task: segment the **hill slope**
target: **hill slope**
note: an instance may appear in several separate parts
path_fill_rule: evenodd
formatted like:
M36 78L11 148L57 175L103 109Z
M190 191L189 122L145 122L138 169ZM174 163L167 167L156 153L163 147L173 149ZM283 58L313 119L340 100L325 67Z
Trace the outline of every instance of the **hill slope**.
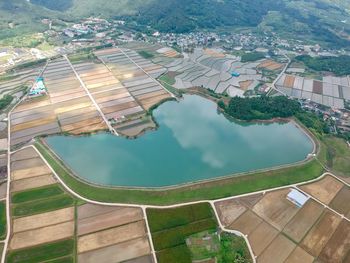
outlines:
M28 10L35 10L21 13L21 17L26 17L26 20L33 21L44 16L63 17L74 19L91 16L101 16L107 18L115 18L119 17L153 27L158 30L166 32L186 32L198 29L211 29L222 26L235 27L233 26L256 27L265 31L272 31L288 36L299 36L300 38L311 37L316 40L344 46L350 44L343 40L350 36L350 0L252 0L248 1L240 0L115 0L103 1L102 5L100 0L33 0L29 3L25 0L0 0L0 14L9 11L16 13L21 9L13 9L14 5L28 6ZM0 24L4 18L0 17Z

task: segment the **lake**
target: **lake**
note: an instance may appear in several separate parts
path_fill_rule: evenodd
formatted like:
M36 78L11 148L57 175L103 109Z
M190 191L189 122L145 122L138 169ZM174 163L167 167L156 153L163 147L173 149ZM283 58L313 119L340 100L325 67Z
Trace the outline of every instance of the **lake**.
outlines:
M304 160L313 150L313 144L309 137L292 122L284 123L245 123L229 121L225 116L217 111L217 105L213 102L195 95L185 95L180 102L172 101L164 103L153 112L154 117L160 127L155 131L149 131L138 138L133 140L104 133L83 137L57 136L48 137L46 141L53 151L81 178L92 183L105 185L133 187L157 187L170 186L225 176L233 174L289 164Z

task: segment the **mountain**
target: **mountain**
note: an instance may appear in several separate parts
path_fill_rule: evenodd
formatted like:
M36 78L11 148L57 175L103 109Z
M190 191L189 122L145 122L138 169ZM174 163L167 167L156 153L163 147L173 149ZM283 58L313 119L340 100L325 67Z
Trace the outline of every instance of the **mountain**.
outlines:
M296 37L310 39L338 46L344 46L349 45L350 33L350 0L217 0L110 0L106 1L94 0L0 0L0 15L5 13L5 17L0 16L0 26L7 26L9 17L5 12L11 12L10 16L22 29L29 28L43 17L73 20L90 16L99 16L107 18L120 18L149 26L164 32L187 32L199 29L214 29L220 27L230 28L241 27L250 27L267 32L274 32L287 37ZM26 23L22 23L24 19Z

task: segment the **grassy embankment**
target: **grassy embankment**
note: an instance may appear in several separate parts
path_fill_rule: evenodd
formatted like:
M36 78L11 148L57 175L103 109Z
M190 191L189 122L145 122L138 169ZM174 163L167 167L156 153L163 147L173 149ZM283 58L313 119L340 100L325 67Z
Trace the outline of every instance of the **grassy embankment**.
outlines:
M322 161L334 174L345 177L350 177L350 148L343 139L330 136L325 136L322 138L322 142L327 151L323 157Z
M67 240L61 241L53 243L41 245L35 247L13 251L8 254L6 262L9 263L21 263L19 262L32 263L42 262L67 263L74 262L73 258L74 248L74 239L69 239Z
M71 196L64 192L60 186L56 184L57 185L48 186L29 190L12 194L11 201L12 199L12 216L26 216L41 213L52 211L63 208L73 206L75 200Z
M62 162L55 158L48 148L39 142L35 142L35 146L59 176L72 190L86 198L98 201L105 202L127 203L140 204L166 205L201 200L216 199L277 187L314 179L320 176L324 171L321 165L315 160L300 165L274 170L264 172L260 172L216 181L191 185L173 189L161 190L147 190L114 188L107 188L90 185L72 176L68 169L64 166Z
M5 202L0 202L0 240L3 240L5 238L6 234L6 206Z

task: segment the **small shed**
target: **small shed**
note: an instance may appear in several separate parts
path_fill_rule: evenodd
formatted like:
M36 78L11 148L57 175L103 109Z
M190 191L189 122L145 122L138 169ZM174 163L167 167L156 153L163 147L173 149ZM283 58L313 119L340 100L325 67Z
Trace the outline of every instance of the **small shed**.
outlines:
M309 200L309 197L305 195L299 191L295 189L291 189L291 190L287 196L287 199L293 203L300 208Z

